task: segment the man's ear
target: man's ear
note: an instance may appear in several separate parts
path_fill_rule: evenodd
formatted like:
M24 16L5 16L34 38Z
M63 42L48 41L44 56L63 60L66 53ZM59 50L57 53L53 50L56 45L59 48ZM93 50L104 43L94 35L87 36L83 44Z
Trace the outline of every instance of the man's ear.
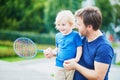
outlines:
M87 25L87 29L90 30L94 29L93 28L92 25Z

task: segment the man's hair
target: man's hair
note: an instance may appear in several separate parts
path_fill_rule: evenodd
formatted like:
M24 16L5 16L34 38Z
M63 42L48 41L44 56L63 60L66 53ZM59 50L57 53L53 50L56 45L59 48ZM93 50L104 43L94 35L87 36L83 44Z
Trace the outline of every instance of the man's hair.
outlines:
M85 23L85 26L92 25L94 30L98 30L100 27L102 23L102 16L101 11L96 7L90 6L88 7L87 7L80 9L75 12L75 16L78 17L82 18L83 20L84 25Z

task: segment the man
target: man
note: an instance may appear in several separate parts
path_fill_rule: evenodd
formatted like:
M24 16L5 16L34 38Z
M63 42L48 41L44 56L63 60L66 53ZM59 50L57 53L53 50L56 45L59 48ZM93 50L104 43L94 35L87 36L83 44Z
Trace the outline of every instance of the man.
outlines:
M108 74L110 69L112 58L114 54L113 50L109 42L106 38L104 34L100 31L100 27L102 22L102 16L100 10L96 7L86 7L81 9L77 11L76 11L75 15L76 19L76 23L79 33L83 36L84 36L82 43L83 43L83 53L79 62L77 64L75 61L71 60L66 60L64 63L64 67L69 70L75 69L76 71L74 75L74 79L72 80L108 80Z

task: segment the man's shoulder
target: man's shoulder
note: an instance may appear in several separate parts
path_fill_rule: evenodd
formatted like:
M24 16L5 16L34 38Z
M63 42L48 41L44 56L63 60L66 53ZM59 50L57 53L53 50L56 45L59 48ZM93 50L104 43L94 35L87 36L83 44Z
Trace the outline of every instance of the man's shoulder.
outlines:
M105 35L104 35L102 36L101 36L99 40L98 40L100 45L106 45L111 46L111 44L109 40L105 37Z

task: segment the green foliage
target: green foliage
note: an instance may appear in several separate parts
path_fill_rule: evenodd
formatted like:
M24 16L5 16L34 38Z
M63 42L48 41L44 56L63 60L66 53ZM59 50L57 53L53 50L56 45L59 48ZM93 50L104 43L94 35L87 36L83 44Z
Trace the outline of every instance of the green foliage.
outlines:
M0 40L0 46L5 46L12 47L13 42L6 40L4 42Z
M43 20L44 12L43 14L44 6L44 2L47 0L0 0L0 14L1 12L0 19L0 29L18 30L21 31L33 31L42 32L40 33L45 32L45 29Z
M118 43L114 42L112 42L112 47L115 48L116 48L120 46Z
M56 14L60 11L64 9L68 9L72 11L74 13L76 10L81 8L81 4L83 1L85 2L88 0L0 0L0 30L6 30L29 31L41 33L51 32L55 32L56 31L54 27L56 26L54 25ZM119 27L120 23L120 13L119 15L120 9L120 5L118 4L111 5L110 2L110 0L94 0L95 4L95 6L99 7L102 12L103 17L102 30L106 31L105 32L109 30L110 31L114 31L111 28L111 22L115 27Z
M106 31L105 32L110 29L110 23L114 22L113 21L113 13L112 15L113 9L111 3L110 5L110 0L94 0L95 2L95 6L99 7L102 13L103 20L102 25L102 30ZM104 5L104 6L103 7L103 5Z
M120 65L120 61L116 63L116 65Z
M13 41L19 37L27 37L31 39L36 43L43 44L53 44L54 46L55 42L55 35L53 34L41 34L30 32L25 32L11 31L5 31L1 30L0 33L0 40L9 40Z
M16 56L16 55L13 50L13 43L10 41L0 41L0 58L5 57L11 57Z
M7 47L5 48L0 48L0 58L5 57L11 57L16 56L16 55L13 50L13 47ZM4 47L6 46L1 46Z
M67 9L73 11L73 12L81 7L81 4L82 0L49 0L46 2L45 9L45 15L44 20L47 31L53 31L54 33L55 29L54 27L55 25L54 26L55 18L57 14L59 11Z
M113 6L114 10L113 8L114 12L113 11L114 19L113 17L114 21L115 27L120 26L120 12L119 14L120 10L120 5L118 4L114 4Z

